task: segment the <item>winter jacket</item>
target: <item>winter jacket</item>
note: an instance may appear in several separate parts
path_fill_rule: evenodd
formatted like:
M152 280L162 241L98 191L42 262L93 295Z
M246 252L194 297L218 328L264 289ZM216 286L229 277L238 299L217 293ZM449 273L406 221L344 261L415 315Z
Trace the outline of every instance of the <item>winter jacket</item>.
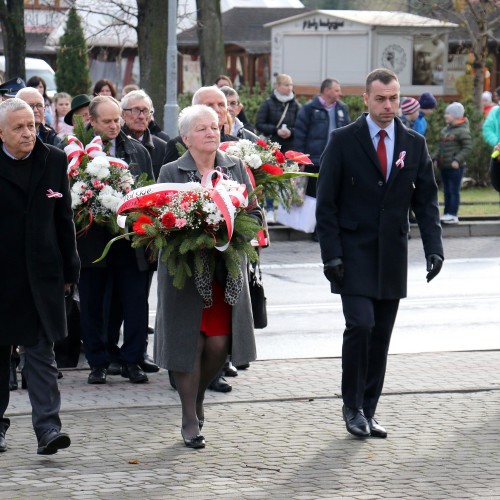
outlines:
M456 160L461 168L466 166L466 160L472 149L472 140L468 120L465 117L454 124L450 124L441 130L441 139L437 161L438 168L452 168L451 163Z
M263 134L269 137L271 141L281 144L281 151L284 152L294 148L294 138L296 118L300 108L300 104L293 98L286 103L279 101L273 93L261 105L257 113L256 122L256 128ZM291 132L291 136L287 139L282 139L277 133L277 125L288 103L288 108L283 120L281 121L280 128L284 123Z
M483 137L486 143L493 147L500 143L500 105L491 110L486 119L483 125Z
M327 144L329 136L329 115L328 111L322 104L317 95L313 100L303 106L299 111L295 125L295 132L294 149L310 155L311 161L318 167L320 157ZM349 124L351 120L349 114L347 107L343 102L339 101L335 105L336 129Z

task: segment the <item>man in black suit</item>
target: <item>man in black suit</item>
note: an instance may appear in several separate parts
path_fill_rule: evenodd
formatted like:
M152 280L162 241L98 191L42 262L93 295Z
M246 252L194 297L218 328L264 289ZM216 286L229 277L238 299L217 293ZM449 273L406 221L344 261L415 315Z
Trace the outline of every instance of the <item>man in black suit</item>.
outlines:
M37 138L34 114L30 106L22 99L10 99L0 104L0 210L10 230L0 247L0 271L2 278L0 290L0 320L2 327L0 331L0 452L6 451L5 435L10 423L4 415L9 403L9 365L12 345L22 345L22 371L28 384L28 391L32 409L32 422L38 442L37 454L54 454L60 449L67 448L71 442L69 436L61 431L60 409L61 399L57 381L58 372L54 357L53 343L66 337L65 293L78 281L80 264L76 249L75 232L67 172L67 160L64 153Z
M386 437L387 433L374 417L384 380L389 345L400 299L406 296L407 275L408 213L412 208L418 222L426 258L428 282L439 273L444 258L438 207L438 192L425 140L421 135L405 128L397 117L400 93L400 87L396 74L386 69L376 69L367 76L364 98L368 111L350 125L333 131L320 162L317 197L317 228L325 275L331 283L332 293L340 293L346 322L342 351L342 380L343 414L348 432L359 437Z

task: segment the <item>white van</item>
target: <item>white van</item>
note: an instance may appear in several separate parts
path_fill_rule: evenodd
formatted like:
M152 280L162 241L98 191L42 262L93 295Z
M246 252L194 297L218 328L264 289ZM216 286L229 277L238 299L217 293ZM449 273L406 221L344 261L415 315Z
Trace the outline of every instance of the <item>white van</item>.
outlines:
M57 90L55 79L55 72L48 63L41 59L27 57L25 59L26 81L33 76L39 76L46 82L47 88L47 93L48 97L53 98ZM0 80L3 81L5 80L4 74L5 70L5 56L1 55L0 58Z

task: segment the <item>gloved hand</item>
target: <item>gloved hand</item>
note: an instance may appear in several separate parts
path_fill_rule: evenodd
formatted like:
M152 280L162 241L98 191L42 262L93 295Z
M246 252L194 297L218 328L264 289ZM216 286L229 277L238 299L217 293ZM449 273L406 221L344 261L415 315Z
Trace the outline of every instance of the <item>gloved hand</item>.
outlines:
M430 254L427 258L427 272L426 279L429 283L440 271L443 265L443 261L442 257L436 254Z
M343 262L341 258L335 258L324 263L324 274L329 281L335 285L340 288L343 284L344 270Z

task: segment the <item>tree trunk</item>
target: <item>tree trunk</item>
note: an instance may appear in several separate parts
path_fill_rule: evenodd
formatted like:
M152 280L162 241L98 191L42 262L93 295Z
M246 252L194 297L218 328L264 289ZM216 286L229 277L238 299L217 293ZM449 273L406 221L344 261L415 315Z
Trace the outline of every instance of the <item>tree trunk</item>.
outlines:
M166 56L168 36L168 2L164 0L137 0L138 14L137 30L138 42L138 52L140 64L140 86L146 91L153 101L155 112L154 119L161 127L163 123L163 112L166 99Z
M2 0L0 0L0 20L6 63L4 80L6 81L12 78L20 77L25 80L25 48L26 44L24 24L24 4L23 0L11 0L6 3Z
M220 4L220 0L197 0L197 28L199 44L202 85L212 85L218 75L224 74L226 70L223 31Z

